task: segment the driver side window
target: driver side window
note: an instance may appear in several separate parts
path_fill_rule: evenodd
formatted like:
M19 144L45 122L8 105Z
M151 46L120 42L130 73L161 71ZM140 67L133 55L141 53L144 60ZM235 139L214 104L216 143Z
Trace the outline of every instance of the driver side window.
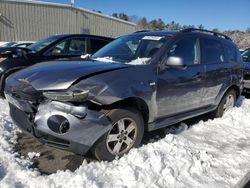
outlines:
M78 39L69 39L62 42L61 42L55 46L51 49L50 49L48 53L52 55L81 55L86 54L87 50L86 39L80 38Z
M182 59L185 65L189 65L198 64L200 63L200 48L199 41L197 38L189 37L190 38L185 38L180 40L173 44L171 48L168 53L168 57L178 57Z

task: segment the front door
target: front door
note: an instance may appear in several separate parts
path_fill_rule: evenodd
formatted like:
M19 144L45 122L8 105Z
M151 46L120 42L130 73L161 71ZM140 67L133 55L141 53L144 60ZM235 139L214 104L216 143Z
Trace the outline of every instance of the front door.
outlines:
M185 65L184 67L178 68L168 67L158 72L157 90L157 94L158 118L169 116L182 113L200 108L202 106L201 102L202 98L205 80L205 76L204 65L200 63L200 43L198 37L186 37L175 42L167 53L167 58L172 57L177 57L182 59Z
M71 39L67 39L57 44L46 52L45 51L44 58L46 60L51 60L61 58L79 57L87 53L87 39L85 38L69 38Z

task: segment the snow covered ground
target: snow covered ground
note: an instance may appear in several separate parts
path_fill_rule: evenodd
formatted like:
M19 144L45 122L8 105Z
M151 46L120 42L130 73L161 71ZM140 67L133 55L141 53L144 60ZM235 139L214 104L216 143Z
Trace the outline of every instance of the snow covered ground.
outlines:
M211 188L216 187L233 187L240 184L239 183L250 170L250 100L242 98L237 106L220 118L213 120L209 120L205 122L201 121L197 124L177 135L169 134L164 138L156 142L145 145L137 149L131 150L128 155L118 160L111 162L85 162L74 172L66 171L62 171L49 175L41 175L37 170L28 168L31 163L30 159L23 159L14 152L13 147L17 138L16 134L17 130L11 121L8 115L8 108L5 101L0 100L0 188L11 187L95 187L103 187L107 188L114 187L148 187L152 188L161 187L207 187ZM40 156L31 152L30 157L35 155Z

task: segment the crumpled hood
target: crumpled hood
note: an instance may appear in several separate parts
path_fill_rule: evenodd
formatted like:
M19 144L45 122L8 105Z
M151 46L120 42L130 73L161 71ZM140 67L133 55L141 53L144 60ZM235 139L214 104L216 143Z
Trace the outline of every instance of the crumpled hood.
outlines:
M30 84L34 89L39 90L61 90L69 88L74 82L81 78L86 78L89 76L99 74L105 72L128 67L133 65L122 64L116 63L107 63L94 61L50 61L52 62L40 63L20 71L9 77L20 81L21 80Z

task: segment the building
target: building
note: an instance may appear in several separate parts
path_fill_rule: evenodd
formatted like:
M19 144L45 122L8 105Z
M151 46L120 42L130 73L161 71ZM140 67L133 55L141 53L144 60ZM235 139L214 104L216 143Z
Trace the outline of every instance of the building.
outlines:
M110 37L118 37L118 36L133 32L136 30L136 24L122 20L109 16L88 10L64 4L51 3L38 1L5 0L0 0L0 41L36 41L54 34L73 33L81 33L105 36Z

